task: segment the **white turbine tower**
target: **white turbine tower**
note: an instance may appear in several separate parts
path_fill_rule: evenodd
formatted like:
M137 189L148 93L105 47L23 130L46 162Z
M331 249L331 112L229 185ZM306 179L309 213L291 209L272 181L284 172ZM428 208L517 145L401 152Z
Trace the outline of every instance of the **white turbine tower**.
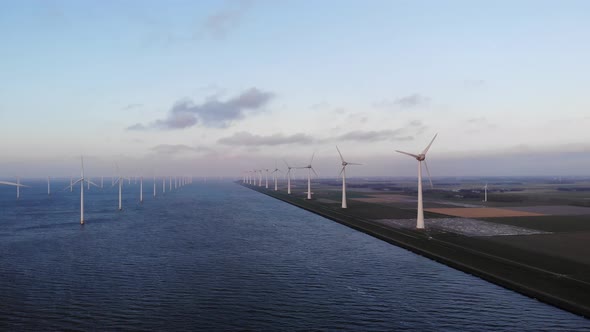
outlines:
M154 176L153 179L153 196L155 199L156 195L156 176Z
M47 179L47 190L48 196L51 195L51 189L50 180L50 176L48 176Z
M340 173L342 176L342 203L341 207L343 208L347 208L346 187L346 166L349 165L361 165L363 164L355 163L350 163L345 161L338 147L336 145L336 148L339 154L340 155L342 168Z
M484 190L484 202L487 202L487 195L488 185L487 182L483 188Z
M278 177L276 173L281 171L277 168L277 163L275 160L275 168L272 172L274 179L274 191L278 191L277 179Z
M288 187L288 194L291 194L291 170L294 169L295 169L295 167L291 167L286 161L287 160L283 160L285 164L286 165L288 170L286 174Z
M16 187L18 192L18 188L23 187L27 187L24 185L20 184L20 181L19 181L16 183L14 182L0 181L0 185L7 185ZM18 196L17 197L18 199Z
M119 169L118 165L116 165L118 174L119 174L113 185L118 184L118 210L121 211L122 209L122 188L123 180L127 179L128 180L130 185L131 178L130 177L128 178L122 176Z
M83 157L81 155L81 178L72 183L69 187L71 189L75 185L79 183L80 183L80 222L83 226L84 222L84 188L85 182L93 185L98 187L99 186L89 180L90 179L85 178L84 171ZM66 189L68 188L67 186Z
M269 169L265 169L265 188L268 189L268 179Z
M304 167L297 167L303 169L308 169L308 182L307 199L310 200L311 200L312 196L311 198L311 174L312 170L313 172L316 176L317 177L318 176L314 169L313 170L312 164L314 157L315 153L313 153L310 161L308 165Z
M141 176L140 179L140 203L143 203L143 176Z
M20 187L23 187L20 184L20 178L21 177L17 176L16 177L17 182L16 180L17 185L16 190L16 196L17 200L20 199Z
M428 174L430 183L432 188L432 183L429 170L426 161L426 154L437 136L437 133L433 138L426 148L421 153L417 155L397 150L395 151L400 153L405 154L414 158L418 161L418 200L417 223L417 229L424 229L424 215L423 208L422 185L422 162L423 160Z

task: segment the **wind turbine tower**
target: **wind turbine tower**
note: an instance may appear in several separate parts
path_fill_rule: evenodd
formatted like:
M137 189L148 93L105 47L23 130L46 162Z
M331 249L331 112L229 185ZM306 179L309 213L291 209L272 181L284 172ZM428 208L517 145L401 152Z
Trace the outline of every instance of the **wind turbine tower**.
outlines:
M277 179L277 175L276 173L281 171L277 168L277 164L275 160L275 168L272 172L274 180L274 191L278 191Z
M418 155L397 150L395 151L415 158L418 162L418 200L417 223L417 229L424 229L424 216L423 207L422 184L422 162L424 162L431 186L432 188L432 183L429 170L426 161L426 155L429 149L436 138L437 134L435 135L427 147Z
M20 182L15 183L15 182L0 181L0 184L3 185L7 185L17 187L17 191L19 187L25 187L25 186L20 184Z
M81 178L74 182L69 186L71 190L71 188L78 183L80 183L80 222L83 226L84 222L84 188L85 182L93 185L98 187L97 185L92 182L88 179L85 178L84 171L83 157L81 155Z
M119 173L118 177L114 183L113 185L116 184L118 184L118 210L121 211L122 209L122 188L123 180L127 179L128 180L130 185L131 178L126 178L121 175L118 165L117 166L117 172Z
M310 161L308 165L304 167L300 167L298 168L304 169L308 169L308 182L307 199L310 200L311 200L312 196L311 195L311 174L312 170L313 172L316 176L317 177L318 176L314 169L313 170L312 164L315 153L313 153Z
M287 173L286 174L287 178L288 190L288 194L291 194L291 172L294 167L289 166L289 164L284 160L283 160L286 165L288 169Z
M342 203L341 207L343 208L347 208L346 187L346 166L349 165L360 165L362 164L354 163L350 163L345 161L338 147L336 145L336 148L339 154L340 155L342 168L340 173L342 176Z

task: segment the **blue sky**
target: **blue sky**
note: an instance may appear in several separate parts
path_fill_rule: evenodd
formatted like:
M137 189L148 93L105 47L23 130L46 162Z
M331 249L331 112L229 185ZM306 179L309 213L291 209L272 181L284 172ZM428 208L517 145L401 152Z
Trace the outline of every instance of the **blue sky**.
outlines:
M22 173L27 176L66 175L77 171L76 155L85 154L90 169L97 174L111 174L115 160L130 173L192 173L196 175L234 175L244 169L272 167L276 159L286 158L294 164L304 164L315 150L318 170L324 175L338 174L338 158L334 145L338 144L348 160L366 163L350 175L414 175L413 161L392 152L396 149L420 151L437 131L439 135L428 158L435 175L587 175L590 162L590 103L588 99L590 46L586 41L590 27L590 2L580 1L259 1L0 1L0 120L3 129L0 133L0 175Z

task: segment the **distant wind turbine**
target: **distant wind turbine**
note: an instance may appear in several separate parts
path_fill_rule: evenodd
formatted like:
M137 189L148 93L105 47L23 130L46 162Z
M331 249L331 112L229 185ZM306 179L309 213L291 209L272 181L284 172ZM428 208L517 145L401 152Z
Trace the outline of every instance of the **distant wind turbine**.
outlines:
M129 184L130 184L131 178L127 178L122 176L119 169L118 165L116 164L118 175L118 176L113 185L118 184L118 210L121 211L122 209L122 184L125 179L129 180Z
M278 191L277 181L277 177L278 177L276 173L281 171L277 168L277 163L275 160L275 168L272 172L274 180L274 191Z
M17 188L17 198L19 198L19 188L22 187L27 187L24 185L20 184L20 181L18 177L17 176L17 181L16 183L14 182L0 181L0 185L4 185L13 186Z
M153 196L155 199L156 195L156 176L154 176L153 179Z
M418 200L417 223L417 229L424 229L424 214L423 207L422 184L422 160L424 162L429 179L431 187L433 187L428 166L426 162L426 155L429 149L436 138L438 134L436 134L426 148L418 155L396 150L396 152L404 154L410 156L414 158L418 161Z
M51 189L50 180L50 176L48 176L47 179L47 190L48 196L51 195Z
M84 167L83 158L81 155L81 178L72 183L69 187L71 189L75 185L79 183L80 183L80 222L83 226L84 222L84 188L85 182L93 185L98 187L97 185L92 182L88 179L85 178L84 171Z
M268 189L268 179L269 169L265 169L265 188Z
M288 170L286 174L288 187L288 194L291 194L291 171L296 167L292 167L285 161L287 160L283 160L285 164L286 165Z
M313 170L312 163L314 158L315 152L314 152L308 165L304 167L299 167L297 168L304 169L308 169L308 182L307 199L310 200L311 200L312 196L311 195L311 172L313 172L316 176L317 177L318 176L314 169Z
M488 185L487 182L483 188L484 190L484 202L487 202L487 195Z
M361 165L363 164L355 163L350 163L345 161L338 147L336 145L336 148L339 154L340 155L342 168L340 173L342 176L342 203L341 207L343 208L347 208L346 187L346 166L349 165Z
M140 179L140 203L143 203L143 176L141 176Z

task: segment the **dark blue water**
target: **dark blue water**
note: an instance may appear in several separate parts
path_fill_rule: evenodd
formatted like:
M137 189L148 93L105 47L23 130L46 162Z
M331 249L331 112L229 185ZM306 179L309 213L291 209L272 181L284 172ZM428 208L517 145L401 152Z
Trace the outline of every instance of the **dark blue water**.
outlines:
M462 273L295 207L232 183L196 183L153 199L151 182L145 183L145 203L138 204L138 185L126 185L124 189L124 211L117 212L117 188L91 189L86 196L86 225L79 226L79 191L58 192L47 198L45 182L36 182L33 188L23 190L21 200L16 201L14 188L0 187L0 329L5 330L275 330L392 330L439 331L590 330L590 321ZM68 184L63 182L53 188L63 188Z

